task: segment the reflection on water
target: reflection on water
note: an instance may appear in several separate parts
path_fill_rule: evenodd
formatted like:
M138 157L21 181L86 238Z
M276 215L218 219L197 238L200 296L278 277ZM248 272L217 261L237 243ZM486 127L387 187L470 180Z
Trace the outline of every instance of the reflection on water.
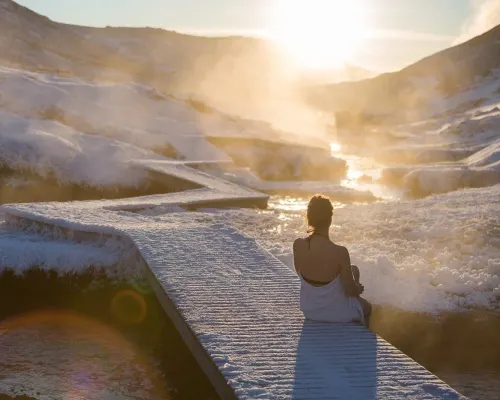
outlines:
M299 235L307 231L306 222L306 211L309 198L284 196L283 196L272 196L268 203L268 210L263 212L267 214L270 210L277 218L268 229L260 235L261 239L270 234L272 238L277 236L281 237L287 231L291 228L295 229L295 234ZM332 202L334 209L344 208L346 205L338 202ZM301 230L297 230L297 216L303 220L303 226ZM246 231L244 228L242 231Z
M69 312L56 312L55 311L29 314L4 321L0 327L0 393L14 395L26 395L41 399L164 399L168 398L162 391L161 377L149 360L142 356L136 348L118 332L104 324L93 319Z
M369 191L379 199L388 200L397 200L403 197L403 191L393 188L389 188L378 183L382 173L384 166L375 160L368 157L362 157L351 154L343 153L341 145L331 142L330 146L332 157L343 159L346 163L348 168L347 172L346 179L341 182L342 186L362 191Z
M307 210L307 205L308 199L306 198L295 197L285 196L284 197L280 196L272 196L269 201L268 208L272 210L285 211L283 212L291 211L298 212Z
M307 209L307 205L309 201L309 198L303 197L281 196L271 196L271 197L268 203L268 210L274 210L279 211L283 213L291 213L295 214L300 213L304 213L304 217ZM345 207L345 204L338 202L332 201L332 204L335 210L336 209ZM285 219L285 214L280 214L279 219Z

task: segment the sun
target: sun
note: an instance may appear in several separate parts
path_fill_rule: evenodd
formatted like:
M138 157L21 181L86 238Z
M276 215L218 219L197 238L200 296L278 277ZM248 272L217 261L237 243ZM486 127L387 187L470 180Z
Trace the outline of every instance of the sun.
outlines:
M270 9L269 34L272 39L279 43L301 66L308 68L329 68L338 67L347 62L367 35L367 31L362 0L274 0Z

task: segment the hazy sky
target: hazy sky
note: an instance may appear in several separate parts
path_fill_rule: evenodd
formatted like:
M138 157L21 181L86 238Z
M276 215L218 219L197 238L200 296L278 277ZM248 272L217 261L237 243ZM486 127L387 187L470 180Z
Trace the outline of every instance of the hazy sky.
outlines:
M314 20L314 7L325 2L329 4L328 15L333 24L344 21L342 3L357 2L363 14L363 22L369 35L358 44L356 51L349 55L349 61L370 69L381 71L400 68L427 55L447 47L462 33L465 24L471 17L473 10L470 2L475 0L342 0L334 9L330 5L337 0L286 0L292 2L302 2L313 10L308 16ZM68 23L97 26L150 26L204 34L257 34L269 30L269 16L273 3L281 0L65 0L16 0L20 3L54 20ZM318 11L325 24L325 8ZM331 42L324 43L324 48L331 46ZM338 46L341 40L337 39L334 45ZM345 38L350 37L350 33L346 33ZM319 31L325 33L329 30Z

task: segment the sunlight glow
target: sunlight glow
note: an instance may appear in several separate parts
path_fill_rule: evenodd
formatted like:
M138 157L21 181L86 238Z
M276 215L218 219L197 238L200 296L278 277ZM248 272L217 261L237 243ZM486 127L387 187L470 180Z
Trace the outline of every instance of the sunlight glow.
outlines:
M330 143L330 150L332 154L333 155L341 152L342 146L338 143L332 143L334 142Z
M349 166L347 174L347 180L352 181L356 181L362 177L364 175L362 170L360 170L356 169L351 166Z
M274 0L270 18L270 36L277 42L304 67L311 68L322 68L339 67L351 57L356 49L367 36L367 29L364 17L362 0Z

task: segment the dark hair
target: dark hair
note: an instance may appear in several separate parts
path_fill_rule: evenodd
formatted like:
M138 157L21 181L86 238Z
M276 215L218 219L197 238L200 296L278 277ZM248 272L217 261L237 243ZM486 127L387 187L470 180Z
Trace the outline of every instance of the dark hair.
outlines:
M327 228L332 224L333 208L332 203L328 197L323 195L314 195L310 200L308 204L307 211L307 221L309 228L307 233L313 233L317 230Z

